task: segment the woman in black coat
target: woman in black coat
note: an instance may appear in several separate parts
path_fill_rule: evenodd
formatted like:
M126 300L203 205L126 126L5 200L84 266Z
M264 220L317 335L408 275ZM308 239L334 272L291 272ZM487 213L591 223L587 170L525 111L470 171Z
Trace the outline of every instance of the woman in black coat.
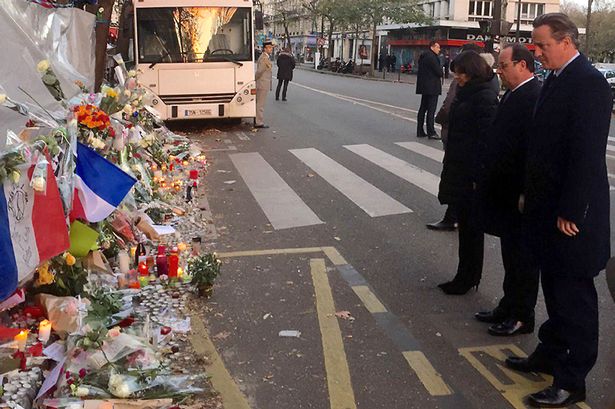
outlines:
M286 96L287 94L288 83L293 80L293 71L295 67L295 61L294 57L290 52L290 48L285 48L279 55L277 61L278 70L277 75L278 82L276 90L276 100L280 100L279 99L280 90L283 84L282 98L283 102L287 100Z
M448 141L444 159L438 198L442 204L454 205L458 213L459 249L459 262L456 276L453 280L439 285L445 293L458 295L465 294L471 287L478 287L482 274L484 242L484 237L477 212L477 195L476 188L480 174L480 152L484 150L484 146L497 109L498 95L491 84L495 74L491 68L479 54L473 51L464 51L456 58L452 68L459 87L455 99L450 107Z

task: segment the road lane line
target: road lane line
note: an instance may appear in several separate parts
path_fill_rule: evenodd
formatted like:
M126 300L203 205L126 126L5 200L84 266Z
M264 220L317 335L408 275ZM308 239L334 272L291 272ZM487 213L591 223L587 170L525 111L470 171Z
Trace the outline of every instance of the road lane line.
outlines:
M236 136L239 137L237 138L243 141L249 141L251 140L249 136L243 132L236 132Z
M314 148L306 148L304 149L293 149L289 151L311 168L330 184L368 214L372 217L376 217L390 215L408 213L413 211L400 203L338 163Z
M279 175L264 159L259 153L240 153L228 155L244 180L248 188L271 223L275 230L315 225L324 223L318 217L284 181Z
M401 178L407 181L432 195L437 197L438 193L440 178L420 168L410 164L398 158L383 151L366 144L361 144L357 145L344 145L345 148Z
M402 353L404 357L425 387L432 396L446 396L452 394L451 390L443 380L442 377L431 364L422 351L406 351Z
M524 402L526 396L544 389L552 384L552 377L544 374L525 374L508 369L504 364L505 359L509 356L511 352L518 357L527 357L526 353L517 346L513 344L507 344L503 345L496 345L460 348L458 353L467 360L495 389L499 391L506 400L516 409L526 409L527 407ZM582 409L589 409L588 405L582 402L575 405Z
M374 314L379 313L383 313L388 312L386 308L369 288L368 286L363 285L359 286L353 286L352 288L355 293L363 303L366 308L370 313Z
M396 142L395 144L406 149L414 152L438 162L442 163L444 156L444 151L439 149L434 148L417 142Z
M336 311L332 292L327 275L324 259L310 259L310 266L315 292L317 314L320 327L328 389L331 409L356 409L355 399L350 376L350 372L345 351L340 327L335 315Z
M249 257L259 256L278 255L297 254L318 253L322 251L322 247L310 247L306 248L291 248L275 249L253 250L244 251L224 252L217 253L218 258Z
M249 404L230 374L226 368L223 361L210 338L206 328L201 318L196 314L191 316L191 320L192 330L189 338L195 352L208 358L210 364L207 368L207 372L211 377L211 381L214 388L220 395L226 408L241 409L250 409Z
M322 249L331 262L336 266L348 264L346 260L344 258L335 247L323 247Z

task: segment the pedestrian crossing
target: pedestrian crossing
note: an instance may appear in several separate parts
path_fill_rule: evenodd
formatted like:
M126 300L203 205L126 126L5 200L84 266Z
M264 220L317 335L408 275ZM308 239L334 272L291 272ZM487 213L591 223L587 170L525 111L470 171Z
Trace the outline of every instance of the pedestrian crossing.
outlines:
M316 148L289 149L289 153L309 168L315 174L345 197L346 202L360 209L371 218L414 213L410 203L402 203L354 172L359 171L383 169L401 180L402 189L414 187L426 192L434 201L437 197L440 179L438 170L445 154L442 150L423 143L411 141L404 141L378 147L367 144L342 145L342 147L363 160L346 166ZM274 229L278 230L317 225L326 223L302 198L258 152L249 153L231 153L229 157L245 183L248 189ZM408 159L407 151L432 161L431 170L425 169ZM615 185L615 174L609 173L609 181ZM431 162L422 160L423 165ZM609 146L615 150L615 146Z

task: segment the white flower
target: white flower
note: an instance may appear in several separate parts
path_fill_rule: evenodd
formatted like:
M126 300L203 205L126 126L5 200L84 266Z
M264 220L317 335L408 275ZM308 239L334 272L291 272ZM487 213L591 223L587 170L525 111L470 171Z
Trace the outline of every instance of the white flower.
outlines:
M139 101L138 100L134 100L132 103L133 106L136 107L139 105Z
M50 67L49 61L47 60L41 60L37 65L37 71L40 73L45 73Z
M7 99L7 98L6 94L0 94L0 105L4 104Z
M124 93L125 96L129 98L132 94L130 90L126 89L125 89L123 93Z
M124 376L117 374L112 374L109 379L108 387L110 392L115 396L121 398L128 398L131 393L130 386L124 381Z
M89 395L89 389L85 387L79 386L76 391L75 394L76 397L84 397Z
M130 104L126 104L123 109L123 111L127 114L132 114L133 110L132 106Z
M137 72L135 70L132 70L128 71L128 76L131 77L135 77L137 76Z
M45 190L45 178L44 178L40 176L39 177L35 177L32 181L31 186L34 190L40 192L44 192Z

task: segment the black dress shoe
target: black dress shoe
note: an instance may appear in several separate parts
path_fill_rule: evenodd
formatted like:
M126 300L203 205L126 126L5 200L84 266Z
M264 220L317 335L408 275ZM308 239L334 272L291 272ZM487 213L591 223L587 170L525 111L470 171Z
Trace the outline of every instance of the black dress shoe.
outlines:
M282 101L287 101L287 99L285 98L283 98Z
M503 322L507 318L506 314L502 313L497 308L489 311L481 311L474 314L475 319L481 322L496 324Z
M557 408L566 407L585 400L586 398L586 393L585 389L570 391L552 386L549 387L539 392L529 395L528 400L531 406L542 408Z
M517 334L526 334L534 332L534 321L524 322L513 319L509 319L504 322L492 325L488 329L489 334L495 336L511 336Z
M507 358L505 362L506 367L521 372L527 373L534 372L538 372L553 375L553 370L551 365L542 362L530 356L529 358L524 358L512 356Z
M264 124L260 125L255 125L254 128L264 129L269 128L269 126Z
M422 138L427 137L427 134L423 132L417 132L417 136L418 138Z
M441 231L453 231L457 229L458 225L457 223L444 219L442 220L434 223L430 223L426 225L427 228L432 230Z
M429 134L427 135L428 139L437 140L441 140L441 137L436 133L432 133L434 134Z

